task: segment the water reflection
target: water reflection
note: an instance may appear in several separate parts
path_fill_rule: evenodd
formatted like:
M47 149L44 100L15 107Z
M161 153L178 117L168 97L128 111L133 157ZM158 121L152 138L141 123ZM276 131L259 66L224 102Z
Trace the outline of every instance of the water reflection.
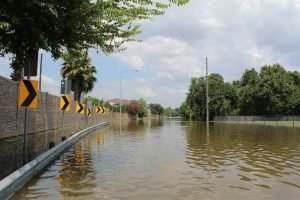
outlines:
M175 121L149 120L140 121L125 122L120 133L119 123L114 124L107 130L94 133L74 146L71 150L66 153L39 177L32 182L14 197L14 199L76 199L80 200L87 199L128 199L132 200L149 199L194 199L273 199L277 200L287 198L294 200L299 199L300 191L300 138L299 129L269 127L265 126L218 124L211 124L208 135L205 123L199 123Z
M95 177L95 172L92 161L89 149L89 143L85 144L77 144L74 149L64 156L61 162L61 167L59 171L59 175L56 178L60 184L60 192L62 196L70 197L83 196L89 196L93 195L93 190L96 186ZM88 145L85 147L83 146Z

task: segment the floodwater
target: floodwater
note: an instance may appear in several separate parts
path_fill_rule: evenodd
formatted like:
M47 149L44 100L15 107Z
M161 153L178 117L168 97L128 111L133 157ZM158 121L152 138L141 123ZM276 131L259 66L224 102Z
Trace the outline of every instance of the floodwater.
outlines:
M179 199L192 200L227 200L239 199L248 200L273 199L277 200L282 199L296 200L300 199L300 130L291 128L248 125L211 124L209 132L206 132L205 124L174 121L138 121L132 121L122 127L122 132L116 124L104 130L99 130L83 139L35 178L13 197L14 200L25 200L29 199L40 200L60 199L65 200L87 200L91 199L124 200L174 200Z

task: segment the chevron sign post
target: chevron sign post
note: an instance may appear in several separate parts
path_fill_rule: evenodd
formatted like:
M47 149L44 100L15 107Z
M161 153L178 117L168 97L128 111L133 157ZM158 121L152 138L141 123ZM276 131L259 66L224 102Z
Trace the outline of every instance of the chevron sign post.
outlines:
M29 80L30 77L28 77L28 80L21 80L19 83L19 89L18 104L20 107L24 107L24 125L23 144L24 142L23 149L23 164L27 163L28 157L28 137L27 128L29 124L28 117L28 109L33 109L38 107L38 81L36 80Z

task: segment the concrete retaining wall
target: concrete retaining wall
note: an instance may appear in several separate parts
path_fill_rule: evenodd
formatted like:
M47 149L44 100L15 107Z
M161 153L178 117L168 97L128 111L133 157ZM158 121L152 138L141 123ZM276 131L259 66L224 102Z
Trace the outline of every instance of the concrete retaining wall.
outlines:
M24 130L24 108L17 106L18 94L18 83L10 80L6 78L0 76L0 139L22 135ZM59 97L47 93L41 92L39 94L39 101L38 108L36 109L29 110L29 122L28 133L31 134L40 132L48 130L62 129L62 113L59 109ZM87 125L87 123L95 123L95 121L101 120L101 116L95 114L88 118L75 112L75 103L72 99L71 106L71 112L65 112L64 118L65 124L65 129L67 133L78 130L78 127Z
M101 122L110 120L109 115L102 115L94 113L89 117L79 114L75 112L75 102L71 100L71 111L64 113L64 129L62 124L63 115L59 108L60 97L43 92L39 92L38 109L33 109L28 111L29 120L28 135L28 159L31 160L35 158L43 152L49 149L49 143L52 142L58 145L61 141L61 137L64 136L69 137L78 131ZM0 180L23 165L23 143L24 121L24 108L18 107L18 83L0 76L0 145L1 149L0 154L0 164L5 161L6 165L0 165Z
M279 115L277 116L218 116L214 118L214 122L219 123L225 123L244 124L262 125L273 126L283 126L288 127L299 128L300 126L300 116L285 116Z
M279 115L275 115L273 116L218 116L214 117L214 121L250 121L248 122L255 121L300 121L300 116L289 116Z

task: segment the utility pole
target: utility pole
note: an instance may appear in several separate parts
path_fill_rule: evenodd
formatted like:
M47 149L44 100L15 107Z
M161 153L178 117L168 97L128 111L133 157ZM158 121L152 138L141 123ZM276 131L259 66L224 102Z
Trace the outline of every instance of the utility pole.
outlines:
M208 57L206 57L206 124L208 130L209 127L209 88L208 73Z
M39 78L39 91L41 91L42 76L42 72L43 58L43 53L41 53L40 58L40 63Z
M122 125L122 71L120 74L120 96L119 103L119 107L120 117L119 115L120 119L119 118L120 121L120 129Z

